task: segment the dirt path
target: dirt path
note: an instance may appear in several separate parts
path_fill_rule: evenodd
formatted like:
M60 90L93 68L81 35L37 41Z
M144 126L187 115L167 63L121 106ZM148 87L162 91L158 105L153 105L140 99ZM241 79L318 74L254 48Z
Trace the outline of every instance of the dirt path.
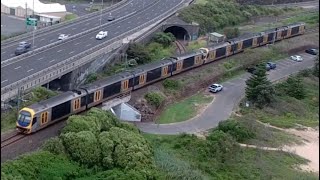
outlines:
M259 148L259 149L268 150L284 151L296 154L310 161L308 164L300 166L302 170L314 172L319 175L319 128L314 129L307 127L303 127L304 129L303 130L291 129L284 129L267 124L263 123L261 123L269 127L275 128L297 136L303 139L304 140L304 144L300 145L292 145L288 146L286 145L283 147L278 148L262 147L258 147L253 145L241 144L240 145L244 147Z

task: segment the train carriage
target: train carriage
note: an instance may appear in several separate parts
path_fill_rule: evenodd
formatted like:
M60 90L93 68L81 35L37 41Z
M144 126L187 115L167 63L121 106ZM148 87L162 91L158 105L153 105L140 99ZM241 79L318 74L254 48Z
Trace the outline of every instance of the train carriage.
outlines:
M229 44L230 43L223 42L222 43L218 43L212 46L207 48L208 50L208 54L207 58L204 63L205 64L206 64L213 61L224 58L225 57L226 57L227 48L226 48Z
M78 101L74 101L75 99L79 99L82 97L86 96L86 92L83 90L77 90L73 91L69 91L51 98L34 104L28 107L24 108L20 110L18 119L16 125L17 129L21 132L28 134L34 132L47 126L55 122L65 118L72 114L75 114L86 109L86 106Z

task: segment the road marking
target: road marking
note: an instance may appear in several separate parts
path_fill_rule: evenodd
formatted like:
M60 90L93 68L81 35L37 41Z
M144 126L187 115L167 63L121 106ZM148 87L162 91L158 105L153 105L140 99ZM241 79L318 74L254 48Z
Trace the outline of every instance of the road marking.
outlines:
M40 60L44 58L45 57L42 57L37 60Z
M56 60L54 59L48 62L50 62L50 63Z
M17 67L13 69L17 69L16 70L22 67L20 66Z
M64 50L59 50L56 52L60 52Z
M87 46L91 46L91 44L87 44L89 45L85 45Z
M74 51L72 51L68 54L70 54L74 53Z
M80 44L80 42L79 42L77 43L73 44L76 45Z
M26 72L29 72L33 70L34 69L30 69Z
M0 53L2 54L7 53L4 51L2 52Z
M73 30L77 29L75 28L75 27L71 29Z
M51 42L55 40L56 39L53 39L48 42Z
M39 40L42 41L45 39L43 38L41 39Z
M9 80L5 80L1 82L1 84L7 81Z
M118 28L122 27L120 26L116 27Z

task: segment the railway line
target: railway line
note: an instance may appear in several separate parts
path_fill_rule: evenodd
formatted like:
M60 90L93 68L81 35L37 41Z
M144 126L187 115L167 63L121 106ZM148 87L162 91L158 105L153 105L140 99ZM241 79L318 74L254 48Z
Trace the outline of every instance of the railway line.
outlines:
M186 48L181 41L177 40L173 43L175 43L178 49L179 53L179 54L183 54L187 52L187 49Z
M19 141L25 138L26 136L26 135L18 133L16 133L2 140L1 141L1 150L6 147Z

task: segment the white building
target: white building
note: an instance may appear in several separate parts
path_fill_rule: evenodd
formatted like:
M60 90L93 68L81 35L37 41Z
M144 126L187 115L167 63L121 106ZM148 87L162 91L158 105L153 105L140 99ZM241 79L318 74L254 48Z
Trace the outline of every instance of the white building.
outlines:
M33 14L33 10L34 10L34 14L39 16L39 17L43 16L44 17L57 19L58 18L63 18L67 13L65 5L62 5L58 3L45 4L41 2L38 0L1 0L1 13L12 15L25 18L27 16L29 16Z

